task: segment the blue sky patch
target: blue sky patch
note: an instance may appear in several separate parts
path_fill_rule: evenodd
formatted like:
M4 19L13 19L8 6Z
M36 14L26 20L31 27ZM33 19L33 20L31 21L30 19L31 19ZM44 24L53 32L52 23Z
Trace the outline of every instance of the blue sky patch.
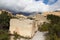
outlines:
M48 5L51 5L57 2L59 0L45 0L42 2Z

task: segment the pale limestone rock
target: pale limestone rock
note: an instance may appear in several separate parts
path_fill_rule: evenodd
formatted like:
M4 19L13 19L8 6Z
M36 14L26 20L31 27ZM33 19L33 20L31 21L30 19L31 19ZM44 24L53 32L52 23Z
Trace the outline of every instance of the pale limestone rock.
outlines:
M18 32L16 33L24 37L29 37L29 38L33 37L35 33L38 29L36 22L34 20L26 19L21 20L23 19L11 19L10 22L10 29L9 30L11 34L14 34L14 32Z
M0 15L2 13L0 10Z
M19 18L26 18L28 17L21 14L16 14L16 17Z
M41 25L45 22L49 23L48 22L47 17L44 16L40 14L36 13L35 15L31 15L28 17L34 18L34 19L37 23L37 25Z

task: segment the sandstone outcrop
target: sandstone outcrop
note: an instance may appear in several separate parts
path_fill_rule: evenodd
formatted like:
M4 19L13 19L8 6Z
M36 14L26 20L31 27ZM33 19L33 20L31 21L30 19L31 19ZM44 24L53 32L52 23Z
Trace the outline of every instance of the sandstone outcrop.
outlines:
M38 29L36 23L35 24L34 20L26 19L21 20L23 19L11 19L10 22L10 29L9 30L11 34L15 34L13 33L15 32L20 35L24 37L29 37L29 38L33 37L33 36L37 30Z

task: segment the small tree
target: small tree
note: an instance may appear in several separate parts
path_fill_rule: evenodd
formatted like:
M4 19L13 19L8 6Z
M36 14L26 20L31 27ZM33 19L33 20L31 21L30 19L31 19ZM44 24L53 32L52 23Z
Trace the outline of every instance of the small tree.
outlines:
M5 11L1 13L0 16L0 29L9 29L9 25L10 19L11 18L8 14L8 12L5 12Z

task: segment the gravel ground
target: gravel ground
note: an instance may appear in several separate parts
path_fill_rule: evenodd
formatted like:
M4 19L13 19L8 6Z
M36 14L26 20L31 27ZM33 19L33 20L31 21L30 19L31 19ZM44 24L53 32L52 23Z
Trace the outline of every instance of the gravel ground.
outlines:
M45 36L43 35L47 32L41 32L37 31L37 32L33 38L31 39L34 40L45 40Z

